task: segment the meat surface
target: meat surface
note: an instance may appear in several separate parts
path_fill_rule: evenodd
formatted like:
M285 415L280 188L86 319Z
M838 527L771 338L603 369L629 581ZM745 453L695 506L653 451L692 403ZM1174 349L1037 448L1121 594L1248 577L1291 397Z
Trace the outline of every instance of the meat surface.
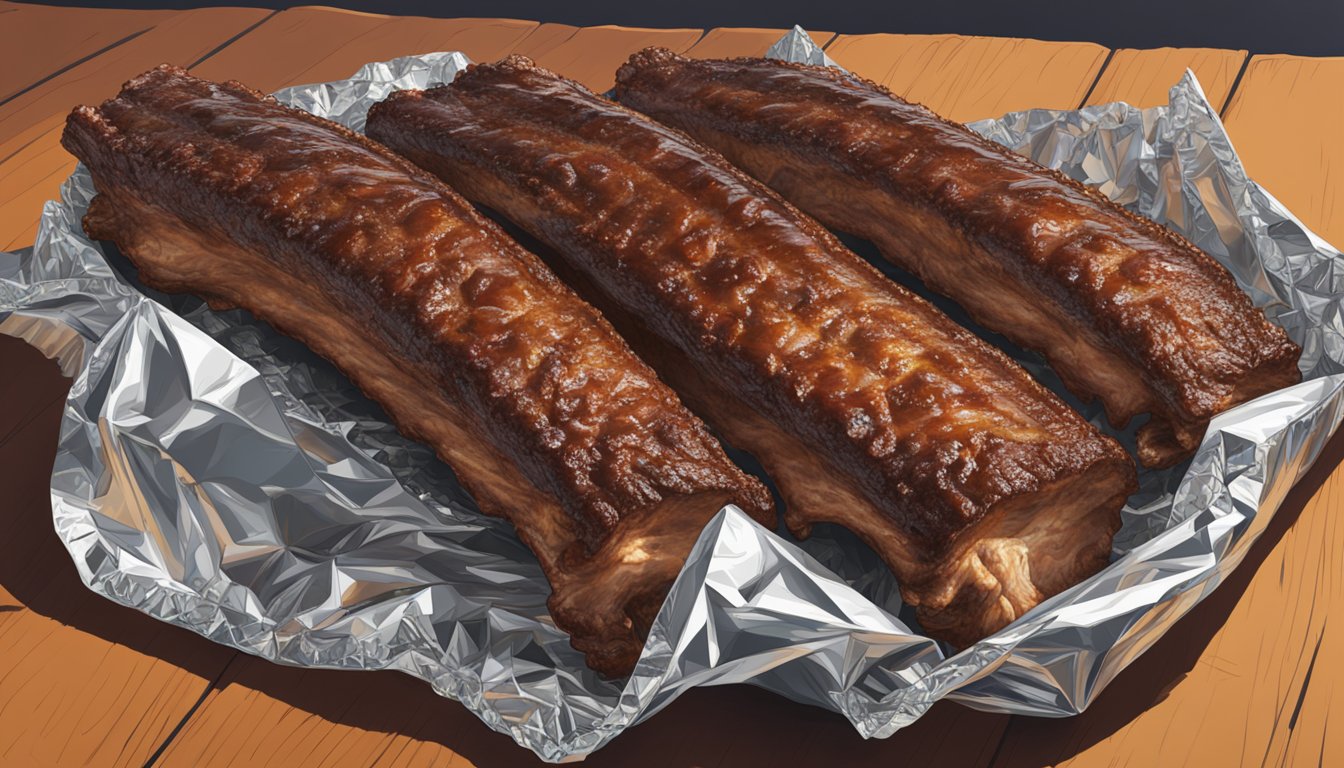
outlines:
M62 143L91 169L98 193L83 224L92 237L116 241L151 287L199 294L216 306L242 306L330 360L385 409L402 432L431 446L450 464L485 512L507 517L537 556L552 586L551 615L595 669L608 674L626 674L636 661L649 625L705 522L725 504L735 503L763 525L774 526L773 502L764 486L731 463L714 437L593 308L581 300L538 260L436 179L388 150L333 123L287 107L235 83L213 84L166 65L136 78L100 107L77 107L68 120Z
M1124 499L1135 486L1133 465L1124 451L1030 378L1019 366L845 249L830 233L689 137L605 100L519 56L497 64L473 66L446 87L396 93L370 110L367 131L477 201L495 209L556 250L626 336L709 424L758 458L781 488L790 529L803 536L815 522L842 523L863 537L894 571L927 632L964 645L1002 627L1038 603L1105 565Z
M619 71L616 90L620 102L691 134L828 226L870 239L891 260L958 302L981 324L1043 354L1072 391L1085 399L1099 396L1113 425L1122 426L1137 414L1152 414L1139 433L1139 457L1146 466L1170 466L1188 457L1198 445L1211 417L1239 403L1298 381L1300 349L1254 305L1222 266L1175 233L1124 210L1101 195L860 78L831 69L757 59L722 61L688 60L661 48L636 53Z

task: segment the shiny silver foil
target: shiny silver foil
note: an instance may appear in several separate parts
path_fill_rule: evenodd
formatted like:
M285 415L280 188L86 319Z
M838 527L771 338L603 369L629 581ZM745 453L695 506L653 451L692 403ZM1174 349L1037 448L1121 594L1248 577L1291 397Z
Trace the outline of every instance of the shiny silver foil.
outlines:
M1213 108L1188 72L1165 107L1140 110L1118 103L1075 111L1028 111L974 124L973 129L1098 188L1130 208L1179 230L1227 266L1261 306L1304 346L1303 383L1248 403L1215 419L1196 457L1181 468L1142 474L1142 490L1130 500L1110 567L956 656L907 626L894 580L874 555L843 530L823 527L801 544L762 528L729 506L706 527L660 613L636 672L626 681L605 680L589 671L546 614L547 585L535 561L505 522L480 515L444 465L389 426L383 414L325 362L241 311L213 312L191 297L158 295L135 284L118 255L83 236L80 220L94 191L82 167L46 207L35 247L0 257L0 332L24 338L54 358L75 378L65 410L51 490L55 526L86 584L106 597L235 648L284 664L347 669L397 669L415 675L548 761L582 758L693 686L748 682L845 715L864 737L888 737L946 696L985 710L1056 717L1080 712L1128 664L1228 576L1344 416L1341 257L1246 175ZM287 89L277 98L359 129L368 106L391 90L448 81L467 63L460 54L432 54L365 66L351 80ZM797 28L770 51L791 60L831 63ZM1054 388L1060 383L1034 356L1010 349Z

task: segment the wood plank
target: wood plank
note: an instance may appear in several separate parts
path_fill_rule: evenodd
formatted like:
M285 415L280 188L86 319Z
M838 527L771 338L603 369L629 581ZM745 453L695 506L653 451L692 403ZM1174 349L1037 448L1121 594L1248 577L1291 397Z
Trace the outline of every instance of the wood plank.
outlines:
M886 87L901 97L924 104L948 119L965 122L1031 108L1073 109L1079 105L1101 69L1108 49L1092 43L1065 43L1034 40L948 35L915 35L893 34L839 35L825 50L839 65Z
M1117 49L1087 100L1087 104L1102 104L1117 101L1124 101L1138 107L1148 107L1167 104L1169 91L1189 69L1194 72L1211 104L1220 109L1226 105L1235 79L1248 55L1247 51L1199 48L1162 48L1145 50Z
M11 765L143 765L224 668L233 651L112 603L84 588L52 528L48 485L63 398L45 407L0 447L0 472L7 499L4 527L5 554L0 560L0 706L0 763ZM21 409L35 404L10 401L5 407Z
M615 86L615 70L635 52L648 46L662 46L679 53L688 50L700 39L703 31L698 29L654 29L623 27L611 25L579 28L558 24L543 24L517 46L514 52L527 55L540 65L583 84L600 94Z
M161 678L166 676L173 679L158 679L144 670L137 671L138 677L147 677L154 685L172 693L174 684L179 690L190 691L191 697L188 707L169 706L177 700L170 695L165 694L161 701L163 705L161 712L142 712L145 708L138 699L130 699L126 701L116 702L116 705L106 707L106 712L120 714L127 724L133 725L142 722L142 729L135 732L148 734L148 736L132 738L132 734L118 740L118 744L125 742L129 759L133 763L141 763L160 743L183 716L204 690L204 686L188 685L188 677L173 678L171 674L172 663L168 663L157 675ZM14 746L11 750L12 755L22 755L25 749L37 753L30 743L31 738L41 736L50 744L62 744L62 738L55 738L56 734L38 729L24 729L22 733L22 744ZM337 40L336 45L342 47L346 56L357 56L353 61L354 67L370 58L378 58L378 54L369 54L367 46L363 48L351 45L351 40ZM90 599L95 601L95 606L99 609L111 609L115 615L123 620L141 619L150 623L156 627L165 627L158 623L118 608L89 594ZM234 653L201 639L196 639L188 633L184 633L189 642L203 643L211 654L219 655L219 659L227 660ZM517 38L526 33L527 28L531 28L531 24L521 24L521 31L517 30L517 23L505 23L492 25L486 24L498 34L500 26ZM112 673L120 673L128 668L133 668L133 664L127 659L119 657L112 659L102 659L102 664L108 664ZM85 681L99 681L97 675L92 675L86 670L78 670L78 672ZM116 82L105 83L111 93L126 75L118 73ZM153 44L156 58L162 54L161 40L150 40ZM22 670L28 670L35 662L35 654L27 654L26 666ZM375 31L366 41L374 46L379 43L379 34ZM44 643L44 647L64 648L58 641L49 643ZM216 673L224 664L219 663L207 669L212 673ZM173 659L173 652L166 650L158 654L169 659ZM136 63L133 69L137 71L153 65ZM108 756L104 756L97 760L92 760L96 763L103 763L110 760ZM297 79L302 79L302 71L297 71L292 76ZM59 168L60 178L66 175L67 168ZM50 534L50 517L43 525ZM142 742L148 747L148 751L136 748ZM388 58L400 51L390 51L384 58ZM106 61L99 59L99 66L106 67ZM121 685L114 686L112 690L121 690L125 683ZM81 77L83 85L89 85L86 77ZM48 562L61 562L56 558L48 558ZM63 690L63 687L59 685L60 681L56 681L58 685L55 690ZM346 74L354 68L352 66L343 70ZM478 50L486 51L489 56L489 49L478 47ZM39 573L46 569L35 569L31 572ZM351 65L352 61L347 61L340 66ZM107 93L99 93L96 98L101 98ZM36 632L26 632L26 635L32 635L36 636ZM52 662L46 662L37 666L47 666ZM121 736L113 728L113 736ZM91 655L90 658L98 659L99 655ZM245 51L242 55L256 55ZM46 675L43 674L42 682L46 682ZM366 24L365 20L360 20L360 24ZM440 39L450 39L447 35ZM86 763L81 758L78 763ZM81 76L88 73L76 73ZM461 31L462 26L458 26L458 31ZM43 512L45 516L51 512ZM89 87L103 87L99 85ZM42 760L46 763L51 760ZM488 28L487 33L492 32ZM393 30L391 34L397 34ZM109 656L105 653L101 656ZM512 31L508 29L514 27Z
M835 766L883 768L894 765L928 765L973 768L987 766L1009 717L970 710L951 702L939 702L924 717L885 740L862 740L847 721L832 712L791 702L767 692L745 685L694 689L646 723L626 732L587 761L596 766L654 765L675 768L704 765L741 766Z
M1290 495L1279 515L1233 576L1173 628L1154 647L1121 674L1085 714L1066 720L1013 718L994 767L1126 765L1334 765L1344 758L1344 737L1325 728L1330 706L1343 670L1341 632L1327 623L1328 614L1340 615L1341 520L1338 513L1344 503L1344 471L1334 469L1344 457L1344 435L1337 435L1309 476Z
M531 763L528 753L514 746L510 738L494 733L459 704L435 695L429 686L402 673L341 672L281 667L254 657L240 656L211 690L200 707L163 751L160 766L250 765L255 766L367 766L387 764L439 765L483 761L508 765Z
M574 36L580 28L564 24L546 23L540 25L526 36L511 52L528 56L536 60L558 47Z
M58 196L59 186L73 168L76 160L59 146L59 136L66 116L75 105L97 103L115 94L122 82L162 62L189 65L268 15L261 9L212 8L176 13L138 37L72 69L0 107L0 249L9 250L32 244L43 203Z
M56 72L127 37L147 30L172 15L171 11L114 10L82 8L64 8L23 4L11 4L0 28L0 50L5 51L5 66L0 68L0 103Z
M259 21L267 21L195 69L203 76L218 79L236 78L265 91L304 82L347 76L365 62L392 58L413 51L460 48L473 57L496 59L537 25L533 22L488 19L446 20L395 17L310 8L286 11L267 19L265 10L216 8L179 13L134 40L77 67L0 108L0 248L11 249L32 243L42 203L58 194L59 185L74 166L74 161L59 145L59 131L70 108L79 103L95 103L114 94L123 81L165 60L187 66Z
M659 749L659 756L663 756L670 752L674 755L685 756L689 751L693 755L686 760L674 759L669 759L667 764L684 763L689 760L702 761L711 761L729 753L735 747L729 744L720 749L707 749L703 752L696 753L691 745L695 745L698 740L687 740L670 736L662 729L656 728L656 724L666 721L679 711L679 707L683 707L683 701L686 706L691 706L692 701L699 703L699 698L710 697L705 701L721 701L725 700L742 702L742 699L732 699L733 689L717 689L719 690L695 691L691 694L694 699L689 697L671 707L650 723L624 736L606 751L599 754L594 760L601 760L608 755L621 755L618 751L624 744L635 744L638 734L649 733L649 740L644 743L647 750ZM1334 673L1329 674L1323 685L1321 679L1322 671L1321 662L1317 662L1316 670L1312 676L1312 682L1301 691L1303 705L1301 710L1294 711L1290 705L1286 717L1290 714L1294 715L1288 719L1297 722L1298 732L1303 733L1309 732L1318 737L1318 741L1327 748L1332 748L1337 750L1331 754L1336 756L1339 745L1336 741L1327 740L1324 728L1327 717L1324 709L1318 709L1317 703L1323 702L1327 706L1331 697ZM1058 737L1060 725L1070 722L1079 722L1094 715L1090 713L1082 718L1077 718L1073 721L1023 721L1039 724L1040 728L1026 738L1017 737L1016 732L1011 734L1011 738L1005 742L1005 751L1001 757L1005 763L1016 764L1014 759L1024 755L1023 747L1028 742L1037 746L1044 745L1055 745L1056 750L1055 755L1059 755L1058 747L1061 742L1067 742L1069 738L1062 738ZM788 728L788 722L785 722L785 727L770 733L762 733L757 737L741 738L737 741L738 757L742 752L751 753L762 751L762 745L766 745L765 751L773 755L789 757L798 754L794 750L798 745L788 738L781 738L780 733L801 732L806 732L813 729L812 724L802 724L794 728ZM436 755L443 760L453 760L453 755L445 749L436 752L433 744L426 745L425 741L436 742L442 749L442 742L434 741L441 739L448 742L448 738L433 736L418 737L412 738L403 736L404 740L393 745L389 752L395 752L402 748L404 752L400 752L388 757L388 753L383 753L382 760L399 759L427 760ZM753 724L770 719L763 717L758 717L759 709L752 702L750 706L740 706L735 709L719 710L719 716L710 718L709 724L699 724L695 721L693 725L698 725L700 729L698 735L712 729L716 725L723 726L724 722L730 722L735 719L731 716L740 712L750 713L750 720ZM982 744L992 744L992 739L983 743L978 741L973 744L966 742L965 735L969 730L961 727L958 716L952 716L952 721L957 721L957 725L947 730L950 736L946 737L955 746L962 748L969 746L976 755L982 755ZM1281 743L1283 754L1290 757L1297 756L1305 760L1307 756L1311 756L1315 754L1309 750L1313 747L1308 738L1293 737ZM814 738L806 737L804 744L812 746L812 752L819 756L826 756L831 755L831 745L827 744L827 738ZM482 746L482 751L476 754L480 760L490 759L491 763L495 763L497 755L505 756L520 752L508 745L509 752L498 752L495 745ZM931 720L927 719L907 730L891 741L885 742L866 742L876 748L885 748L895 750L897 746L904 746L895 742L907 734L912 733ZM1075 748L1075 752L1082 756L1075 759L1075 763L1089 764L1095 761L1102 761L1104 757L1094 744L1092 748L1082 752ZM286 738L293 738L293 730L285 729L275 729L267 733L265 728L258 728L258 733L265 732L275 744L284 744ZM307 673L311 674L332 675L342 678L355 678L366 682L368 678L385 677L392 679L402 679L395 675L361 675L338 673ZM281 670L281 668L271 666L253 659L245 659L248 663L258 664L259 668L257 675L261 677L270 677L269 670ZM326 722L335 721L340 725L341 717L337 714L330 714L320 711L320 718L309 717L305 720ZM331 738L343 746L349 737L341 729L327 731L327 737ZM940 705L942 709L935 707L934 714L930 714L930 719L943 710L955 713L964 713L970 711L960 709L960 707L951 707ZM1128 671L1122 679L1116 683L1116 687L1120 687L1129 678L1143 674L1141 669L1136 666L1136 670ZM1207 738L1218 738L1226 736L1226 728L1222 734L1215 728L1210 728L1202 735ZM1321 652L1317 655L1317 659L1325 655L1329 651L1333 651L1333 655L1338 656L1341 648L1337 647L1326 646L1321 648ZM848 733L848 726L841 722L844 732L844 736L837 736L837 738L847 738L860 744L865 744L857 739L852 733ZM475 724L481 731L483 740L497 740L501 738L484 730L484 726ZM433 698L433 694L427 693L427 687L407 678L406 682ZM256 754L239 751L231 753L236 761L243 755L249 755L249 759L255 759ZM1160 695L1180 693L1183 683L1179 684L1174 691L1161 690L1156 693ZM1162 660L1165 656L1157 655L1164 646L1160 646L1159 650L1154 650L1153 654L1145 656L1145 660L1150 658ZM319 743L316 736L308 735L315 740L305 742L314 749L320 749ZM1333 560L1325 560L1325 564L1332 562L1339 562L1338 553L1325 553L1324 557L1333 557ZM466 717L470 718L463 710L449 702L440 702L455 709ZM1086 746L1087 736L1078 737L1074 744L1081 744ZM1135 713L1133 709L1127 713L1131 718L1140 716L1142 709L1138 709ZM1239 725L1246 720L1236 720L1235 716L1230 720L1222 720L1225 726L1229 721ZM729 726L724 726L724 733L742 733ZM1327 507L1339 503L1339 499L1329 499L1324 503ZM1234 136L1238 143L1238 147L1242 149L1242 138L1234 131ZM452 737L452 745L457 746L461 737L456 734ZM291 696L286 690L285 693L277 693L276 698L283 699ZM1121 738L1121 741L1143 741L1138 736L1130 738ZM800 712L815 712L810 710L789 706L788 710L800 710ZM1259 573L1278 569L1271 569L1268 561L1264 568L1260 569ZM0 756L4 756L7 761L11 756L0 747ZM1153 716L1145 716L1136 722L1153 721ZM469 756L474 754L468 750L460 747L457 752L465 753ZM1217 615L1212 615L1212 621L1204 621L1204 623L1216 624ZM1328 537L1333 531L1321 531L1321 535ZM209 695L213 697L220 692L217 688ZM974 717L993 717L991 716L981 716L977 713L969 713ZM1111 693L1107 693L1107 697L1103 697L1102 702L1108 701ZM433 711L433 705L426 704L426 709ZM189 751L180 754L190 756L195 754ZM8 618L0 613L0 622ZM4 632L5 624L0 624L0 632ZM1311 665L1304 660L1303 665L1308 669ZM362 756L368 754L356 751L356 755ZM890 761L891 752L886 752L885 754ZM699 713L699 706L691 712ZM977 764L984 764L983 760L976 760ZM766 697L770 701L775 701L774 697ZM976 729L970 729L969 733L976 733ZM1328 640L1327 636L1322 635L1322 640ZM195 724L195 717L188 728ZM1310 512L1304 512L1304 520ZM1335 541L1335 539L1328 538L1324 541ZM1305 678L1305 669L1300 676ZM1094 706L1093 712L1100 712ZM757 693L757 691L747 691L747 693ZM293 717L293 713L289 713L287 717ZM681 729L679 733L685 733L685 729ZM895 752L905 756L905 752ZM210 699L207 699L207 706L210 705ZM1204 663L1204 659L1200 659L1200 664ZM169 748L169 752L173 753L173 748ZM943 757L940 751L937 756ZM0 584L4 584L4 580L0 580ZM367 697L377 699L383 697ZM208 708L202 707L202 712ZM333 77L340 77L340 75L333 75ZM229 672L233 676L233 669ZM222 690L229 690L227 686ZM759 694L764 698L766 694ZM1251 174L1255 175L1254 168ZM783 721L770 721L774 723ZM1337 490L1332 493L1337 495ZM1232 624L1230 619L1227 624ZM432 700L437 702L437 697ZM1102 706L1100 701L1097 706ZM997 730L992 733L997 735ZM469 742L471 737L466 737ZM1062 753L1067 756L1067 751ZM649 752L644 752L645 757ZM694 759L697 754L699 759ZM1230 125L1232 117L1230 113ZM117 607L111 607L119 611ZM5 642L1 638L0 643ZM1169 761L1164 757L1163 761ZM39 760L45 762L51 760ZM1204 757L1203 752L1199 755ZM1223 588L1233 585L1229 584ZM1207 606L1213 603L1206 603ZM0 644L1 649L4 644ZM258 683L259 687L263 683ZM297 708L302 710L302 706ZM359 761L351 759L357 763ZM1244 713L1242 717L1246 717ZM1315 728L1317 730L1309 730Z
M1013 720L995 766L1080 765L1332 765L1344 762L1344 730L1328 728L1332 705L1338 705L1344 671L1344 628L1327 620L1344 614L1344 581L1341 577L1344 495L1344 433L1333 439L1311 472L1291 493L1273 522L1233 576L1115 681L1088 713L1068 721ZM1337 95L1344 89L1344 60L1269 56L1253 58L1229 107L1225 123L1251 177L1264 184L1318 232L1337 241L1344 237L1344 214L1331 173L1344 163L1338 127L1344 114Z
M235 652L107 601L85 589L52 529L48 484L66 382L53 364L22 343L6 336L0 345L1 401L0 480L10 501L4 520L5 557L0 558L0 711L0 763L19 765L143 765L198 701ZM0 167L6 207L0 207L0 229L13 246L15 231L34 224L42 200L51 196L74 162L57 147L59 124L74 103L104 99L126 78L168 58L190 64L267 14L259 10L218 9L169 14L148 32L66 72L5 105L0 117L37 127ZM16 183L26 178L36 190Z
M1339 180L1344 177L1344 101L1339 97L1344 90L1344 58L1311 58L1275 55L1253 57L1227 110L1224 120L1249 176L1259 182L1316 232L1338 247L1344 247L1344 193Z
M453 761L455 753L443 743L451 734L453 748L466 753L478 741L509 761L527 761L529 755L487 728L460 706L436 696L426 685L401 675L321 672L285 669L254 658L242 658L215 689L163 755L164 765L269 761L282 765L287 759L354 765L369 764L379 755L415 758L415 762ZM364 14L320 13L284 12L203 64L196 72L210 78L234 77L264 89L347 74L364 62L399 55L405 49L389 35L393 48L370 48L366 44L382 45L372 32L386 20ZM299 36L304 46L293 51L283 50L285 41L294 39L290 16L303 16L298 22L322 33ZM506 50L472 57L497 59ZM533 39L534 45L543 46L549 34ZM335 751L322 748L323 744L340 745ZM572 31L555 37L568 39Z
M703 59L754 56L762 56L766 50L790 30L783 29L743 28L715 28L708 31L685 55ZM808 30L809 35L818 46L826 46L836 35L832 32Z
M162 766L238 765L279 766L302 764L325 768L340 766L472 764L487 765L535 765L535 760L507 737L493 732L459 704L437 696L426 684L399 673L340 672L279 667L256 658L240 656L161 755ZM972 711L950 704L941 704L913 726L884 741L863 741L846 721L833 713L792 703L761 690L741 685L692 690L646 724L627 732L585 762L594 766L780 765L837 764L857 767L890 765L893 753L914 764L935 762L963 766L986 766L1006 718ZM978 738L966 738L965 728L974 728Z
M52 532L45 488L49 469L25 473L41 487L33 509L16 516L29 521L28 530L42 532L48 545L56 543L57 552L11 537L23 551L40 553L27 568L0 570L0 591L12 598L0 610L32 601L32 588L16 584L25 578L66 586L43 591L50 596L44 606L76 605L81 617L78 621L55 612L56 620L79 627L44 630L41 613L22 608L0 614L30 645L7 647L0 637L0 652L17 665L11 672L0 659L0 676L26 675L35 681L15 690L12 701L0 697L0 717L12 706L43 713L56 725L37 723L3 731L11 740L0 739L0 762L23 764L109 764L121 761L140 765L157 749L203 694L233 656L233 651L114 605L82 588ZM53 85L68 90L86 87L93 95L63 96L55 126L37 136L53 147L65 112L74 101L95 101L111 94L126 77L152 65L164 55L163 40L150 38L144 45L119 52L119 65L134 71L108 73L107 57ZM311 58L341 73L317 77L342 76L369 59L389 58L404 51L399 47L380 49L376 27L363 46L351 38L332 37L329 49ZM496 25L485 19L486 35L476 40L478 55L486 58L504 54L481 46L493 29L520 37L534 25L511 22ZM233 50L224 67L274 52L283 42L277 37L270 43ZM457 705L437 699L426 686L404 678L442 707L450 709L489 738L499 739ZM62 666L64 654L77 653L96 667L74 665L69 676L44 671ZM89 727L92 718L74 705L85 700L113 723ZM301 82L311 65L298 58L294 69L279 71L291 82ZM56 184L68 174L69 160L57 155L51 171ZM8 401L5 414L17 417L26 411L23 403ZM357 25L377 24L381 17L340 14L359 17ZM129 54L152 56L153 61L126 64ZM502 753L511 757L527 755L506 742ZM272 73L289 60L275 55L267 72ZM87 735L75 738L61 729L84 728ZM30 147L21 159L31 162L41 148ZM84 687L110 691L107 695L88 696ZM10 350L0 349L2 366L11 361ZM50 465L49 448L36 453ZM128 671L132 678L147 680L140 687L127 680ZM264 663L265 676L280 668ZM151 703L141 695L144 690L155 693ZM7 214L0 221L12 228L12 220ZM0 463L7 473L20 468ZM35 201L30 210L34 219L39 201ZM343 50L344 60L329 54ZM54 436L55 425L42 425ZM382 677L403 680L403 676L389 674ZM365 676L348 676L362 684ZM45 688L44 700L33 700ZM105 649L103 637L114 641ZM203 53L220 44L212 41Z
M399 17L313 7L285 10L195 69L197 75L215 80L236 79L265 92L292 85L346 78L365 63L419 53L459 50L475 61L492 61L505 55L538 26L536 22L501 19L438 19L418 17Z

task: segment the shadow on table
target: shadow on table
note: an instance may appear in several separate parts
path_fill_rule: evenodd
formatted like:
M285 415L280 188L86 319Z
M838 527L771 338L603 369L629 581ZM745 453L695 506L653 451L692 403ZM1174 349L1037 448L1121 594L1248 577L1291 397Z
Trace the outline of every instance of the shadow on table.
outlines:
M1015 750L1010 765L1033 768L1061 761L1101 741L1163 699L1191 668L1245 591L1256 570L1344 455L1344 434L1332 439L1314 468L1289 494L1279 514L1231 577L1114 682L1086 714L1062 720L993 715L942 702L919 721L887 740L863 741L839 715L793 703L747 685L692 690L642 726L632 729L587 761L595 766L631 764L678 766L701 764L768 765L839 761L846 765L889 764L894 760L951 765L1010 764L995 751L1008 728L1025 751ZM19 516L6 522L5 557L0 557L0 585L32 611L212 679L214 701L249 689L327 721L367 732L343 737L342 744L364 739L386 742L392 734L440 744L487 768L532 763L531 755L489 729L460 705L437 696L424 683L399 673L355 673L287 668L237 653L94 596L83 587L51 528L46 493L60 413L60 399L50 400L51 387L65 387L52 365L31 349L13 351L6 342L0 352L14 374L45 377L52 382L41 402L18 402L6 396L5 407L35 410L0 448L7 496L17 504ZM175 737L180 741L191 737L190 725Z
M0 613L16 612L22 608L165 661L208 680L213 679L236 652L124 608L89 591L80 580L69 555L53 531L49 487L64 400L70 385L56 366L35 349L14 338L0 334L0 450L0 511L0 595L7 591L19 605L0 606Z
M995 761L996 768L1033 768L1058 763L1102 741L1164 699L1193 668L1215 634L1222 628L1259 568L1289 528L1297 521L1308 502L1344 459L1344 430L1331 439L1310 471L1287 495L1280 509L1238 568L1208 597L1188 613L1148 651L1118 675L1085 713L1063 720L1023 717L1013 717L1014 754ZM1328 514L1330 510L1318 509L1317 514Z

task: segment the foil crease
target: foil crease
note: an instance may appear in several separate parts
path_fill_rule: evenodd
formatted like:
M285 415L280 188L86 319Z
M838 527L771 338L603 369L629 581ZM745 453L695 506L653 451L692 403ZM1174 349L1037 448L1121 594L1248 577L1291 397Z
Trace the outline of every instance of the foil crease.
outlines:
M764 529L728 506L704 530L653 626L644 654L628 681L605 680L588 670L546 614L547 585L533 557L503 521L482 516L432 452L401 437L378 409L324 361L241 311L213 312L192 297L159 295L136 283L115 251L84 237L80 222L94 189L82 166L65 183L60 200L46 203L35 247L0 257L0 331L37 345L72 377L51 484L54 524L86 585L104 596L237 649L284 664L341 669L396 669L419 677L547 761L580 759L694 686L747 682L844 714L864 737L888 737L946 696L984 710L1048 716L1079 713L1126 666L1232 572L1344 416L1340 256L1245 174L1220 121L1189 72L1160 107L1143 110L1117 103L1074 111L1031 110L973 124L974 130L1098 188L1129 208L1175 228L1227 266L1253 298L1303 346L1304 381L1215 418L1195 458L1179 468L1141 474L1141 491L1130 499L1109 568L1044 603L1002 631L953 656L903 622L896 583L874 555L843 530L822 528L804 543ZM448 52L367 65L349 80L281 90L278 99L360 129L368 106L392 90L449 81L468 61ZM779 58L833 65L799 28L769 50ZM1009 350L1057 390L1059 382L1033 355Z

